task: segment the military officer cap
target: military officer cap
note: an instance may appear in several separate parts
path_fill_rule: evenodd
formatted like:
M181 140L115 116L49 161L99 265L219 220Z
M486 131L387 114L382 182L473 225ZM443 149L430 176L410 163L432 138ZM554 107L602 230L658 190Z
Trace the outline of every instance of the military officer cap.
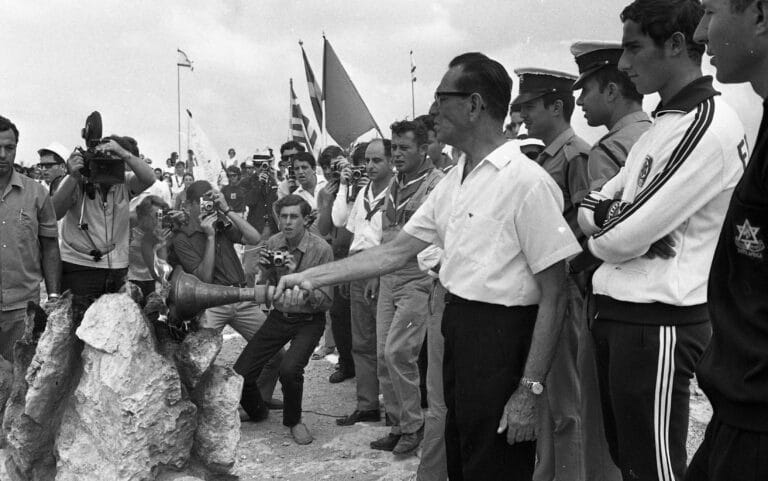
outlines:
M522 68L514 71L519 78L519 94L512 103L513 106L520 105L527 102L541 97L547 94L557 92L573 92L573 82L578 78L576 76L565 72L534 68Z
M574 56L579 69L580 76L573 86L574 90L581 89L585 80L591 75L601 69L607 66L617 67L623 51L621 44L615 42L593 41L584 41L575 43L570 47L571 52Z

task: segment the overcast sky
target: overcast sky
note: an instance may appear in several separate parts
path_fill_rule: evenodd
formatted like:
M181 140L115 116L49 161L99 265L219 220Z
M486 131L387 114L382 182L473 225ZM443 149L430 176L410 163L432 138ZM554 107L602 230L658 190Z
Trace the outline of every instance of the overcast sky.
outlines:
M276 148L287 139L289 106L288 79L292 77L304 114L313 119L298 42L302 38L316 76L321 79L323 31L328 38L384 132L392 121L411 115L409 50L413 50L417 67L416 114L425 113L448 62L457 54L479 50L503 63L509 69L534 66L576 72L568 47L573 41L589 39L618 40L622 31L618 16L625 2L614 0L574 0L374 1L330 0L322 2L280 0L226 1L79 0L63 1L6 2L0 27L4 64L0 78L0 113L12 119L21 130L17 160L28 165L37 162L36 150L54 140L75 147L85 118L93 109L102 112L105 133L135 136L143 153L162 166L171 151L177 150L177 47L185 51L194 63L194 71L181 70L182 111L188 107L222 156L232 146L241 157L267 145ZM752 138L759 122L761 104L748 86L730 86L722 91L739 112ZM605 132L587 127L581 113L573 115L576 132L592 143ZM657 99L647 99L646 108L651 111ZM705 71L712 71L705 59Z

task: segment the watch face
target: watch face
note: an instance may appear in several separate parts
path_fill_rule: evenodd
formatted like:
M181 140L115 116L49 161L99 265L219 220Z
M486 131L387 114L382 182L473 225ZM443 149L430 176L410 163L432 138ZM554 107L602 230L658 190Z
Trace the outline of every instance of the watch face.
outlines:
M543 393L544 388L543 384L542 384L538 382L533 382L531 385L531 390L535 395L539 395Z

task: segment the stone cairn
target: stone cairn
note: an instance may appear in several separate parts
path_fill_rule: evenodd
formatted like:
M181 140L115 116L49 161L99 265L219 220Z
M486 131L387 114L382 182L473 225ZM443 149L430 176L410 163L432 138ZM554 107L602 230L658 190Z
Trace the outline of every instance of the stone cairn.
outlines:
M237 412L243 380L232 369L213 364L223 344L218 331L202 329L190 333L180 341L157 334L155 330L158 306L164 306L164 296L151 294L143 311L132 296L138 296L129 288L127 293L104 295L88 308L79 326L73 321L72 298L66 293L48 313L30 302L25 333L14 349L15 362L13 366L0 357L0 410L1 425L0 446L7 450L6 469L12 481L136 481L151 480L168 471L181 471L191 463L205 468L210 476L227 476L235 466L237 444L240 436L240 420Z

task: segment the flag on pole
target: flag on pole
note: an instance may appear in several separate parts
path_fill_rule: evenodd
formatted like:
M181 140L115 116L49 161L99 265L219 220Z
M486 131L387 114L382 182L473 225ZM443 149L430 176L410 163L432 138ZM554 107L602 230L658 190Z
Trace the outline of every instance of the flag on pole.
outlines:
M348 146L364 133L375 128L383 138L380 129L327 39L324 38L323 87L325 103L326 130L339 145Z
M193 167L193 173L195 180L206 180L213 186L218 186L223 177L221 158L205 133L196 121L192 117L192 113L186 109L190 122L189 149L193 150L198 163Z
M413 55L413 51L411 49L410 54L411 74L411 81L412 83L416 82L417 79L415 74L416 70L416 67Z
M177 66L191 68L189 69L193 71L194 69L192 65L192 61L188 58L187 54L181 50L177 48L178 55Z
M293 88L292 79L290 79L291 118L290 119L290 135L292 140L304 143L310 151L314 152L316 143L318 136L315 130L311 127L309 118L303 114Z
M320 131L322 132L323 126L323 115L321 102L322 96L322 92L320 87L316 80L313 72L310 66L305 52L303 48L303 41L298 41L301 47L305 70L308 86L310 99Z

